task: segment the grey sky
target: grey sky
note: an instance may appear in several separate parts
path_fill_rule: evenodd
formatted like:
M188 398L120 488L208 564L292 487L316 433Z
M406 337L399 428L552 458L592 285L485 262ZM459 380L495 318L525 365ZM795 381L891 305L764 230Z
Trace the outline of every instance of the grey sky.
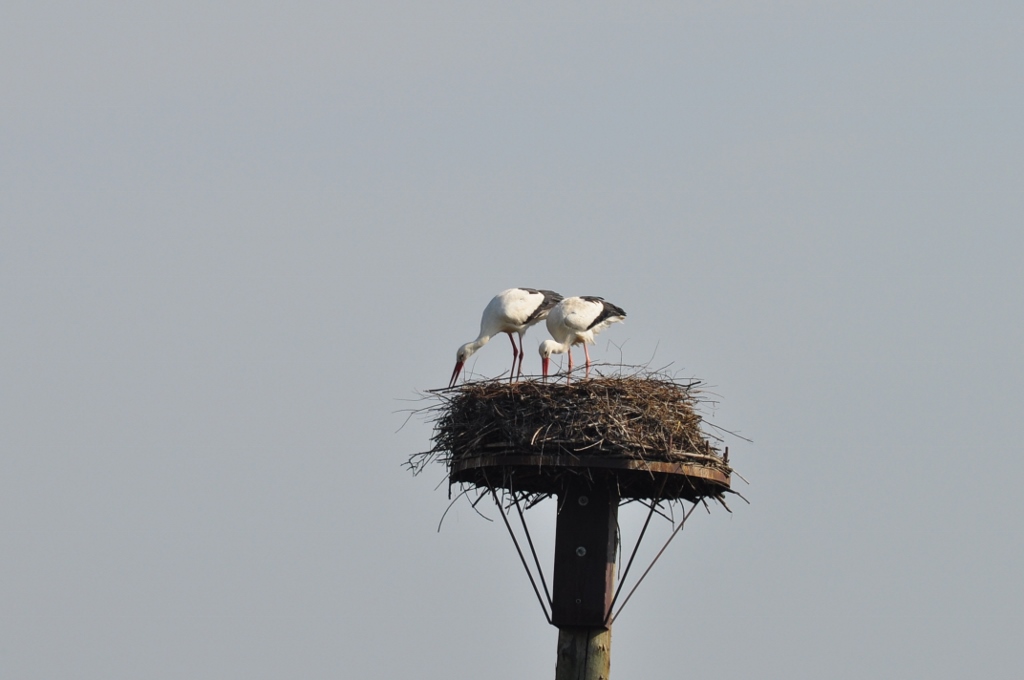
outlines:
M712 420L756 440L729 442L752 505L695 517L615 624L613 677L815 678L1019 678L1024 617L1021 462L1024 157L1024 8L1012 2L542 3L320 3L134 3L6 2L0 12L0 677L11 678L512 678L553 676L556 631L544 623L505 531L459 503L436 534L447 501L440 468L412 479L400 463L428 445L429 426L415 419L397 434L416 391L446 384L458 345L475 338L481 311L494 292L517 285L608 297L630 316L603 334L594 359L652 362L707 381L723 399ZM468 368L492 376L507 368L509 344L501 339L475 354ZM537 373L543 327L527 334L525 369ZM539 540L550 544L554 516L534 510Z

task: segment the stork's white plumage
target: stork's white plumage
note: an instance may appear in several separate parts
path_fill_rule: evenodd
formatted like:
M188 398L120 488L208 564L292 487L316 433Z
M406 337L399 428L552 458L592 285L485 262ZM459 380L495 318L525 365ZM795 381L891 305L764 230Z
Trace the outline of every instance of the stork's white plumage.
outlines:
M590 360L587 345L595 343L595 335L615 322L622 322L626 316L625 311L599 297L586 296L567 298L555 305L548 315L546 322L548 330L553 339L545 340L539 348L544 378L548 375L549 362L551 354L568 353L569 372L573 366L571 345L580 344L584 346L586 361L586 375L589 376Z
M521 374L522 363L525 352L522 346L524 334L529 327L546 318L551 309L564 298L554 291L525 288L511 288L498 294L489 302L482 315L479 335L475 340L460 347L457 353L457 361L448 387L453 387L467 359L494 336L500 333L507 333L513 346L513 362L510 377L510 382L517 373L516 362L518 358L518 374ZM520 341L518 349L512 334L518 334Z

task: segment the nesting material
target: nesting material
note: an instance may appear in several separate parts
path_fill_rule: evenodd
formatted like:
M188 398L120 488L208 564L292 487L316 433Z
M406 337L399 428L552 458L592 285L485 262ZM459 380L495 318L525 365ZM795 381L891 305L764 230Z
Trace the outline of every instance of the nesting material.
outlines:
M601 377L564 383L525 380L510 384L500 380L474 382L432 393L440 401L430 409L435 424L432 449L413 456L408 465L416 471L435 459L448 465L449 481L557 494L563 474L599 475L616 483L622 496L657 498L718 496L729 487L730 466L717 447L718 440L703 432L702 417L696 409L704 400L695 382L684 383L660 374Z

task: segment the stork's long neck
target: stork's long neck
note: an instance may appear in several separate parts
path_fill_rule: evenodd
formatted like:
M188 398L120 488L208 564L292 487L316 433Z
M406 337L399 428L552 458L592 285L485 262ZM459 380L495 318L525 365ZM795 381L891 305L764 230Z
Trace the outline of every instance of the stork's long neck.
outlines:
M474 353L483 346L490 340L491 336L487 334L482 333L476 340L472 341L463 346L463 350L468 356Z

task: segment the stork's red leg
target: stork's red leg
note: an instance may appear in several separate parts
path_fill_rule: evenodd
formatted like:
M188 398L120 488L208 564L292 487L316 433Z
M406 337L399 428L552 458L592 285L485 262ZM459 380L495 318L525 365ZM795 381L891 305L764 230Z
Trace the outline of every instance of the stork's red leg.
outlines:
M586 377L589 377L589 370L591 365L591 361L590 361L588 349L586 344L584 342L584 348L586 359Z
M516 370L516 362L519 356L519 350L516 345L512 332L506 332L509 338L512 345L513 351L513 361L512 366L510 370L510 383L512 382L515 376Z
M516 376L517 380L521 377L522 367L522 363L525 355L524 342L524 338L522 332L519 335L519 356L518 367Z

